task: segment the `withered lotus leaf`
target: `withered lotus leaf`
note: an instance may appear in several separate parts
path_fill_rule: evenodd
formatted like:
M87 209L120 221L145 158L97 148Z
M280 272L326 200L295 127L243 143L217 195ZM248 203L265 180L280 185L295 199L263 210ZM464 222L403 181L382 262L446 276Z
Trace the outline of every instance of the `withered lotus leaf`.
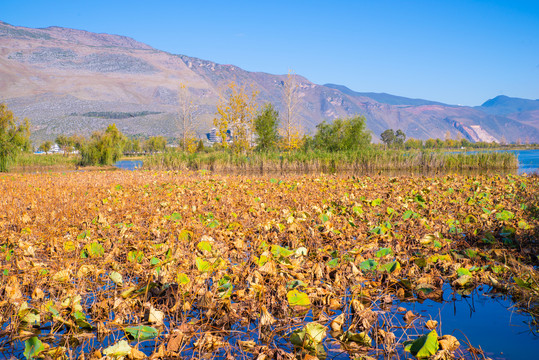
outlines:
M0 179L0 328L13 335L0 335L0 345L20 355L28 343L28 357L65 357L62 347L47 344L70 344L69 356L78 357L143 358L237 357L249 350L253 358L280 358L336 356L374 358L405 357L403 342L407 335L437 328L435 320L423 321L410 310L410 301L445 301L447 292L469 294L482 285L518 300L518 310L537 315L536 307L523 305L539 303L539 279L537 247L539 176L472 175L373 177L341 174L329 175L281 175L277 179L262 175L222 175L205 172L170 171L90 172L2 175ZM457 345L465 338L440 337L433 332L411 341L409 349L417 358L474 357ZM137 349L135 340L118 340L125 332L152 345ZM111 336L103 353L101 339ZM331 329L333 338L325 338L326 329Z

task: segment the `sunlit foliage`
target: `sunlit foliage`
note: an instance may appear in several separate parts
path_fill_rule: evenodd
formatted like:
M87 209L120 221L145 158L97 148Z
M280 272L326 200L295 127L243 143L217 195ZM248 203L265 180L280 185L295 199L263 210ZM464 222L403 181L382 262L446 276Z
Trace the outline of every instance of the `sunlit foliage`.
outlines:
M317 131L315 135L314 140L316 147L329 151L358 150L369 146L371 139L371 135L366 126L366 120L364 116L356 116L345 119L336 119L329 123L323 122L317 125Z
M231 82L228 86L226 93L221 96L217 109L217 116L214 120L214 124L217 128L221 141L222 147L228 147L228 136L227 131L231 131L231 140L233 149L240 154L251 148L253 143L254 125L254 119L257 113L257 109L256 98L259 92L253 89L250 93L242 86L238 86L235 82Z
M257 137L257 150L262 151L275 150L279 141L279 133L278 129L279 125L279 113L276 111L271 103L267 103L254 121L254 127Z
M29 138L30 132L30 126L28 120L25 119L22 123L19 124L17 119L4 103L0 103L0 172L4 172L8 171L11 164L15 161L18 154L30 148L30 142Z
M126 140L125 136L119 131L115 124L110 124L105 131L98 132L94 132L89 140L83 143L80 150L81 158L81 165L110 165L115 163L122 155Z
M144 150L147 152L152 153L165 151L167 143L167 141L165 137L161 136L151 136L144 144Z

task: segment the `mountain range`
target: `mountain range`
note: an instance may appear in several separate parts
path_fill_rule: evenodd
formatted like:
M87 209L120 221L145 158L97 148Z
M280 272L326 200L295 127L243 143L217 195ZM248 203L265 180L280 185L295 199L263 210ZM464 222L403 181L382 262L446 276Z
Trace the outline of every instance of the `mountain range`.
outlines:
M276 75L259 72L250 72L233 65L225 65L184 55L171 54L124 36L96 33L59 27L27 28L0 22L0 97L19 118L28 118L32 125L32 139L36 142L54 138L60 134L88 134L113 122L126 134L162 135L172 137L179 136L178 115L178 94L180 83L184 83L197 107L195 128L200 135L211 129L220 95L231 81L259 90L258 103L272 102L278 110L282 110L282 91L287 75ZM458 106L420 99L414 99L382 93L356 92L344 86L332 84L318 85L299 75L295 75L300 100L297 112L305 132L312 134L320 122L359 114L365 116L375 141L386 128L401 129L410 137L422 139L443 138L448 134L453 138L465 137L472 141L539 142L539 101L499 96L475 107Z

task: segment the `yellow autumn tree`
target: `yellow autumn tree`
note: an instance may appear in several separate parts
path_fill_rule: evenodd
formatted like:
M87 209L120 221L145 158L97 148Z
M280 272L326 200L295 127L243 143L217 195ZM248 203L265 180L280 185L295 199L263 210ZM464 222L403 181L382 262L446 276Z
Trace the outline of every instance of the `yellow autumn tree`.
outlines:
M292 150L300 147L303 135L301 124L297 113L300 99L299 94L299 88L296 81L296 75L290 71L289 72L284 83L283 92L283 105L284 109L283 114L283 118L281 122L282 126L280 130L282 141L281 147L285 150Z
M237 152L244 152L250 148L253 142L252 137L254 133L254 120L257 114L257 105L255 101L258 94L253 88L249 94L243 86L238 86L235 82L231 82L227 87L225 94L221 96L217 108L216 118L214 118L214 126L217 128L223 147L228 147L227 136L227 131L230 130L232 139L232 147Z

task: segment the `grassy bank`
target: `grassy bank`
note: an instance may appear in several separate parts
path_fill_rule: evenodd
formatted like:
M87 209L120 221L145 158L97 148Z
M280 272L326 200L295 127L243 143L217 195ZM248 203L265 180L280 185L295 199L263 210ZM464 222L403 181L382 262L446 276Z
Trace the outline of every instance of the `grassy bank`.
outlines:
M77 168L77 164L80 160L78 156L65 156L62 154L43 154L23 153L18 157L16 162L10 171L17 172L39 171L58 170L73 170Z
M480 153L474 154L431 152L417 152L373 150L352 152L324 152L320 151L277 153L253 153L246 155L241 155L223 151L217 152L188 154L183 152L169 152L152 155L144 158L144 168L158 170L196 170L205 169L215 171L252 171L256 172L275 171L320 171L324 172L347 171L409 170L477 170L500 169L515 169L519 166L516 156L510 153Z

